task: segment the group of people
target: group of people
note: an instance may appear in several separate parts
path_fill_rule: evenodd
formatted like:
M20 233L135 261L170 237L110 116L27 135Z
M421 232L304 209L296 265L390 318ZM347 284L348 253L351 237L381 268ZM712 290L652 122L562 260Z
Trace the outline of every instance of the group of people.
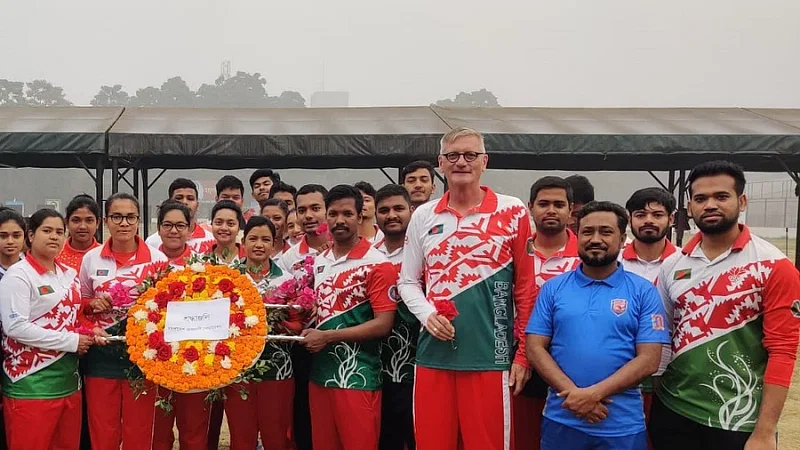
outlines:
M777 449L777 425L791 382L800 331L800 278L792 262L772 245L754 235L737 219L747 204L743 169L725 160L699 164L688 175L688 212L699 230L681 250L668 240L675 215L675 196L660 187L634 191L625 206L594 199L594 189L584 176L544 177L532 184L528 203L496 192L480 182L489 160L480 132L458 127L442 137L438 166L448 184L443 197L433 200L435 173L432 164L420 160L402 169L399 183L376 189L364 182L330 188L310 183L295 190L270 169L255 170L248 183L261 210L243 210L244 184L232 175L220 178L209 227L198 222L198 188L188 179L175 179L158 211L157 232L143 240L137 233L141 213L136 197L117 192L103 204L79 194L62 213L44 208L26 220L10 209L0 211L0 317L3 333L3 411L5 440L10 449L172 449L175 425L182 450L217 449L224 414L228 419L232 449L402 450L609 449ZM133 287L197 256L242 270L262 293L295 275L312 256L316 308L311 321L292 317L303 340L297 344L268 342L261 357L271 367L260 382L249 384L246 399L231 385L222 401L206 402L206 393L177 394L149 384L134 393L128 380L135 370L122 344L109 342L108 336L124 334L126 312L112 305L109 289L115 284ZM102 223L110 235L102 245L94 239Z

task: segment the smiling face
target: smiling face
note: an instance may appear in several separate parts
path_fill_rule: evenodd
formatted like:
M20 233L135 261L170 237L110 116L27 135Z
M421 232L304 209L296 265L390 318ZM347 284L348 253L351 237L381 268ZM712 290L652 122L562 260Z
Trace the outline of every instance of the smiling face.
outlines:
M450 143L446 143L442 153L438 156L439 168L444 173L449 186L463 186L479 184L482 173L486 170L488 160L488 156L481 147L481 142L479 137L471 135L467 135L458 138Z
M275 205L267 205L262 210L262 215L270 220L276 228L275 242L281 242L286 232L286 216L284 216L283 210L279 207Z
M159 234L164 248L172 250L180 250L184 248L189 236L189 226L183 213L178 210L170 210L165 214L162 222L159 226Z
M219 209L212 219L212 233L217 242L218 246L223 247L229 246L235 244L235 241L240 229L240 224L236 212L230 209Z
M11 259L18 257L23 250L24 242L24 231L15 220L8 220L0 226L0 253Z
M578 243L579 247L578 252L582 262L588 266L597 267L603 267L616 263L618 257L625 240L625 235L619 228L618 219L616 213L605 211L597 211L584 216L579 223Z
M745 195L737 195L734 178L728 175L715 175L698 178L690 186L691 197L688 204L688 210L699 230L706 234L721 234L728 231L737 224L740 213L746 209L747 201Z
M244 243L247 261L256 265L262 264L266 261L271 253L274 243L274 238L268 226L257 226L252 228L244 238Z
M330 231L335 241L339 243L346 243L354 239L358 232L358 226L361 219L361 212L356 210L356 200L351 198L347 198L331 202L327 210L327 223Z
M377 205L376 214L376 220L380 229L385 235L390 237L399 236L404 236L411 217L411 211L410 206L403 196L397 195L385 198Z
M302 227L299 225L296 212L291 212L287 218L287 231L289 239L291 244L295 244L299 242L303 239L304 233Z
M314 234L320 224L324 223L326 219L326 213L325 202L323 194L319 192L312 192L307 194L297 196L297 216L301 229L305 233Z
M672 217L664 205L655 202L651 202L646 205L644 209L632 211L630 220L631 230L634 238L644 243L655 243L665 238L672 223Z
M31 243L31 252L38 257L43 259L50 260L54 259L61 251L65 242L65 223L58 217L47 217L36 230L32 230L29 234L29 238Z

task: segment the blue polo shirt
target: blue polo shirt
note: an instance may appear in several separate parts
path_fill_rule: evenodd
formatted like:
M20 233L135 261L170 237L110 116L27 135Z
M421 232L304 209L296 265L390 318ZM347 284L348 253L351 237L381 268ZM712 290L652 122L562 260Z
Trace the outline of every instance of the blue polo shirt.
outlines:
M604 280L595 280L583 274L583 264L575 270L549 280L541 288L526 333L551 337L550 353L563 372L580 388L589 387L609 377L636 356L636 343L669 343L670 339L663 305L659 295L652 283L637 275L624 271L621 262L616 271ZM568 409L562 408L563 399L558 398L554 389L549 388L544 414L549 419L593 436L604 437L619 437L637 434L645 430L642 397L638 386L610 397L614 402L608 405L608 418L597 424L591 424L573 415Z

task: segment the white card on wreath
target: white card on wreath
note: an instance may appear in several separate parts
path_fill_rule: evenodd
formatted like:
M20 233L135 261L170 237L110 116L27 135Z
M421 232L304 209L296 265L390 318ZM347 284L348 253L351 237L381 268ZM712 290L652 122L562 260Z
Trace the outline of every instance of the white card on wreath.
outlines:
M167 304L164 331L164 341L173 342L191 340L205 340L209 341L229 339L230 298L215 299L186 301L172 301Z

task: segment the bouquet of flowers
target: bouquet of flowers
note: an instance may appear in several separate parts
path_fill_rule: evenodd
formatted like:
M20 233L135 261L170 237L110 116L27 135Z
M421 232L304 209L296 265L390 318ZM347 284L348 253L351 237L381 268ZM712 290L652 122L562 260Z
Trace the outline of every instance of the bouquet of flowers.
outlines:
M276 288L268 291L262 297L267 309L267 320L271 328L282 334L289 334L298 335L307 324L315 309L314 274L314 256L306 256L303 260L294 266L294 277L285 281Z

